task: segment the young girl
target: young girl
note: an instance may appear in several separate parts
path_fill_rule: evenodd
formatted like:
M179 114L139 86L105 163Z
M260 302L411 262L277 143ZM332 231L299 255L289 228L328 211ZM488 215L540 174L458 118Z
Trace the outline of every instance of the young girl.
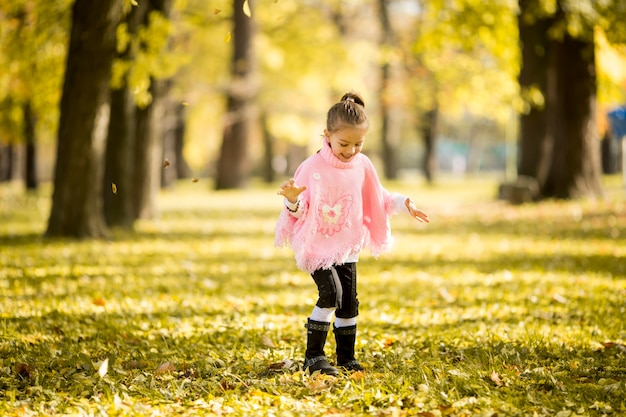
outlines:
M304 366L311 373L318 371L325 374L338 375L338 370L329 364L323 352L332 317L335 316L334 329L337 366L353 372L364 369L355 358L356 322L358 311L356 263L360 252L366 247L376 256L389 249L392 241L388 217L404 210L419 221L430 222L427 214L416 208L411 199L384 189L370 160L361 152L369 126L362 98L356 93L348 93L328 111L322 149L307 159L298 167L293 178L282 184L278 194L285 197L285 207L278 219L275 242L276 246L290 245L294 251L297 267L311 274L318 289L318 300L305 326L308 330Z

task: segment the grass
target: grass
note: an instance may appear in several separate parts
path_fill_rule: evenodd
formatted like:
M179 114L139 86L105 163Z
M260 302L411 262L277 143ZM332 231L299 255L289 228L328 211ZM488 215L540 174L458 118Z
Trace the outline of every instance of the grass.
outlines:
M357 352L367 371L336 378L304 374L300 369L305 335L303 325L316 298L312 280L296 269L289 249L274 249L272 232L281 202L273 187L261 186L245 191L212 193L204 183L183 183L161 195L159 220L138 223L136 233L113 232L111 240L84 241L43 239L49 207L49 189L26 195L17 185L0 185L0 414L10 416L55 415L167 416L224 415L522 416L581 416L624 415L626 409L626 194L617 177L607 178L607 201L549 202L513 207L493 200L496 184L486 180L444 181L435 188L413 183L390 183L387 188L411 195L431 216L432 224L421 225L403 215L391 219L396 241L393 250L376 261L366 254L359 263L359 298L361 302ZM326 346L332 360L334 341Z

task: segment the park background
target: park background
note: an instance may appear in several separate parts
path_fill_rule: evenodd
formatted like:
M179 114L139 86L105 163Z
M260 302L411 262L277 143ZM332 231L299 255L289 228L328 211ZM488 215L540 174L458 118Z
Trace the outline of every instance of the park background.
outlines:
M284 1L116 0L0 1L0 296L0 408L6 415L489 415L603 415L624 413L626 333L624 329L626 211L621 149L626 83L626 11L621 1L458 0L424 1ZM393 251L377 260L365 256L360 263L362 314L358 349L368 371L332 379L300 372L304 320L313 302L310 280L295 268L290 250L273 248L273 226L283 202L276 195L278 184L320 146L326 110L350 89L362 93L372 123L365 150L375 163L388 189L409 195L432 216L428 227L401 216L391 219L396 241Z

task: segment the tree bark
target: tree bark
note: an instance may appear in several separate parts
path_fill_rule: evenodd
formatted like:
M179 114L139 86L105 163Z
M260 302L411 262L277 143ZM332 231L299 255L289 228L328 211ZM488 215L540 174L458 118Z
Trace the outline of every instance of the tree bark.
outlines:
M383 168L385 178L390 179L396 179L398 175L398 167L397 158L395 150L397 143L397 138L393 133L393 125L394 121L392 115L390 91L389 87L392 81L392 70L391 63L384 57L380 68L381 78L381 86L379 91L381 115L381 136ZM385 51L392 46L394 37L390 21L388 9L388 0L379 0L378 4L379 8L379 16L381 28L380 50L385 54Z
M545 104L547 97L547 83L548 51L550 43L548 37L548 30L553 23L554 19L540 18L532 15L530 10L535 0L520 0L520 14L518 18L518 22L522 63L518 79L522 92L522 96L526 98L528 109L520 115L519 139L520 153L518 159L518 175L531 177L537 179L546 177L550 162L549 156L553 145L547 136L547 119L548 115ZM543 96L543 103L534 103L528 96L533 89Z
M522 49L522 67L519 78L522 89L532 86L539 89L545 97L545 108L533 107L528 114L520 115L520 151L519 174L536 179L540 197L567 199L582 197L601 197L603 193L601 182L600 143L597 133L595 117L597 86L593 32L583 34L575 39L565 30L558 39L550 34L551 30L562 26L565 16L560 4L556 14L548 18L533 16L534 0L520 0L520 17L518 22Z
M231 63L231 70L232 80L227 99L227 111L220 154L217 165L217 172L215 188L219 190L241 188L245 185L250 174L250 170L248 158L248 139L252 131L254 116L253 103L256 95L255 74L256 69L253 44L254 24L253 19L244 13L243 8L245 0L233 0L233 53ZM247 3L252 7L252 0Z
M24 126L24 135L26 144L25 167L25 184L27 190L36 190L38 187L38 180L36 158L36 127L37 119L32 109L31 102L27 101L23 108Z
M152 102L146 107L137 110L136 140L133 159L135 188L134 209L135 218L150 219L157 216L156 199L161 187L161 172L163 159L163 136L166 107L166 98L168 90L168 81L151 78L150 91ZM145 15L144 24L148 24L149 15L153 11L161 12L167 17L170 13L172 0L149 0L149 9Z
M424 144L423 170L427 181L430 184L434 183L437 167L436 151L437 123L439 112L437 104L422 117L423 122L422 125L422 136Z
M60 107L60 118L52 204L47 231L47 236L65 236L87 238L103 237L107 231L103 215L102 180L104 155L109 117L109 83L112 60L115 52L115 29L119 19L121 0L76 0L72 12L72 24L63 91Z
M562 40L555 40L550 47L550 55L548 75L550 86L548 90L548 109L550 117L548 123L548 136L553 138L553 149L551 157L550 169L545 181L540 181L540 191L543 196L565 199L584 197L602 197L600 146L596 123L597 102L596 98L597 86L595 62L595 47L592 33L589 39L575 39L566 34Z
M152 103L145 108L137 110L137 130L134 157L134 176L135 186L134 213L136 218L143 219L156 218L157 212L156 199L161 187L161 172L163 159L163 143L162 139L163 127L163 121L165 113L165 81L152 78L150 92L152 96Z
M134 180L133 158L134 156L136 129L136 107L133 94L125 78L123 85L118 89L111 89L111 108L105 162L105 170L103 190L105 218L108 226L131 230L135 219L133 207L136 186ZM134 37L148 9L148 2L142 1L132 8L125 17L125 21L129 35ZM117 58L127 61L131 61L135 58L130 43L126 49L118 54Z

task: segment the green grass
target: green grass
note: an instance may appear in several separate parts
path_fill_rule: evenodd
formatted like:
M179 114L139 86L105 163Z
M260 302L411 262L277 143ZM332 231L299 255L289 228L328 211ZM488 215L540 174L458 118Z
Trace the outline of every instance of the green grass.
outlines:
M0 414L10 416L53 415L171 416L218 415L531 416L581 416L624 415L626 403L626 194L617 176L606 179L607 201L549 202L516 207L492 200L498 184L484 180L444 180L436 187L405 183L390 183L387 188L408 194L431 214L432 223L424 226L403 215L391 219L396 242L392 251L376 260L365 254L359 264L359 298L361 302L357 352L367 372L333 378L305 375L300 369L304 345L304 323L317 297L312 279L295 268L291 250L273 248L273 229L281 202L274 187L261 186L245 191L212 193L205 183L183 183L161 195L159 220L138 223L136 234L114 231L111 240L81 241L43 238L49 207L49 188L28 196L16 185L0 185ZM331 339L326 352L333 359Z

